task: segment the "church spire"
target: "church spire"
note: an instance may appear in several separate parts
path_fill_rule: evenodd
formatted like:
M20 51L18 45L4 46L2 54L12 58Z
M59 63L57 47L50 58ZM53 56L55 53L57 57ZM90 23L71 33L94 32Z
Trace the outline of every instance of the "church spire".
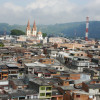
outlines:
M28 21L26 29L26 32L27 36L31 36L31 29L29 19Z
M30 25L30 21L28 19L27 29L30 30L31 30Z
M35 20L33 26L34 31L37 31L37 26L36 28Z

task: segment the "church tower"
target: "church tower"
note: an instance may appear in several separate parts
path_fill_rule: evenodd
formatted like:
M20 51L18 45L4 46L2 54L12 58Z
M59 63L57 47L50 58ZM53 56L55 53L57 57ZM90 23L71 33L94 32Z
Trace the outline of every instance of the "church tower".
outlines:
M26 30L26 34L27 36L31 36L31 29L29 19L28 22Z
M37 28L35 22L35 20L33 25L32 32L32 36L36 37L37 33Z
M39 40L43 40L42 32L40 30L37 34L37 39Z

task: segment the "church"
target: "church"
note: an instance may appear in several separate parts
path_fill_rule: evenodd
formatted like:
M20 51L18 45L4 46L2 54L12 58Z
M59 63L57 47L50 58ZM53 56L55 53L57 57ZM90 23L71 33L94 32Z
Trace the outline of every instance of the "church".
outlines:
M30 22L28 19L28 23L26 29L26 34L28 37L32 37L38 40L43 40L42 32L41 31L37 32L37 28L35 22L35 20L31 31Z

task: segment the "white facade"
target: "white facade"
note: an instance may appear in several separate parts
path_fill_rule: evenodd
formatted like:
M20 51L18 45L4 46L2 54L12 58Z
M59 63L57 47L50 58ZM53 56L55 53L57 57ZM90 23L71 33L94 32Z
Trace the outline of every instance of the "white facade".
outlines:
M36 36L37 35L37 31L32 30L34 31L32 31L32 36Z
M26 32L27 36L31 36L31 30L27 30Z
M89 61L73 61L72 64L76 66L88 66L89 65Z
M0 85L8 85L9 84L8 80L4 81L2 81L4 80L0 81Z
M50 37L49 40L50 43L63 43L64 38L58 37Z
M49 38L45 37L43 40L43 44L47 43L47 39Z
M92 95L99 94L100 94L100 93L99 89L89 89L89 94L94 94Z
M26 36L21 36L23 35L19 36L18 35L17 40L19 42L25 42L27 38Z
M37 37L38 40L43 40L42 34L39 34Z

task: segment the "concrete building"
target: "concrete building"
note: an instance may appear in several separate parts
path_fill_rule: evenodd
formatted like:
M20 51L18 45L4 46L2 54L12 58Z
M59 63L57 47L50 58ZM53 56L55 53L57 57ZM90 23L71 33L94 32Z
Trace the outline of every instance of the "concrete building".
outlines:
M29 81L29 88L34 89L37 91L38 91L39 95L38 94L38 98L45 99L50 99L52 96L52 86L47 83L44 81L44 82L40 79L37 79Z
M61 43L65 43L66 42L66 38L58 37L50 37L49 40L49 42L55 44L53 43L58 43L56 44Z

